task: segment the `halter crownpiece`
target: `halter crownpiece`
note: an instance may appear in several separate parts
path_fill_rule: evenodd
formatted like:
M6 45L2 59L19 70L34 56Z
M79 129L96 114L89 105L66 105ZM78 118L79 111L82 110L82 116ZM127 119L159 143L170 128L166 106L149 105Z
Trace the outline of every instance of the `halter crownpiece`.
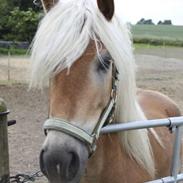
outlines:
M59 131L74 137L80 140L88 145L89 149L89 153L91 154L95 151L96 147L96 142L99 137L101 128L106 125L107 125L112 122L113 122L114 118L114 113L116 104L117 94L117 90L118 72L113 62L112 67L112 87L110 99L107 105L103 111L100 117L98 122L95 127L92 133L90 134L84 130L74 125L63 119L59 118L50 118L46 120L43 126L46 135L47 133L47 131L52 130Z

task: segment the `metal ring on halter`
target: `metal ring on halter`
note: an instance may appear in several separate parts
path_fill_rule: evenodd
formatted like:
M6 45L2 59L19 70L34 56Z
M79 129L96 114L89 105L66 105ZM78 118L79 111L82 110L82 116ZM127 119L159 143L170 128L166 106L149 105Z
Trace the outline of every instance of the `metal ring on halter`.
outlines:
M117 94L117 84L118 78L117 76L118 72L113 62L112 81L112 87L110 99L107 105L103 111L98 122L95 127L92 133L90 134L84 130L74 125L63 119L57 118L50 118L46 120L43 126L46 135L47 133L47 131L52 130L60 131L64 133L72 136L86 143L89 148L89 153L90 155L95 151L96 147L96 142L99 137L100 131L102 127L112 122L114 117L114 113L116 104Z

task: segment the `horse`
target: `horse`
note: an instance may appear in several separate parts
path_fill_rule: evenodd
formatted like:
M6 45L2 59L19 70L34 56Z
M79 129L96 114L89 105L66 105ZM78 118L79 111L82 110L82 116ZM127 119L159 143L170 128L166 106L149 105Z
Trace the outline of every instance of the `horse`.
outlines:
M61 0L59 1L47 0L42 1L46 14L40 24L34 39L31 52L31 58L32 62L30 87L35 87L42 88L45 86L49 86L49 117L44 124L44 128L46 135L40 154L40 169L51 183L132 183L140 183L162 177L167 176L170 170L172 142L173 138L166 127L153 129L143 129L103 135L99 135L101 127L111 123L127 123L136 120L153 119L180 116L180 111L176 103L166 96L156 91L145 90L137 88L136 83L136 66L133 54L133 49L130 32L128 28L115 13L114 0Z

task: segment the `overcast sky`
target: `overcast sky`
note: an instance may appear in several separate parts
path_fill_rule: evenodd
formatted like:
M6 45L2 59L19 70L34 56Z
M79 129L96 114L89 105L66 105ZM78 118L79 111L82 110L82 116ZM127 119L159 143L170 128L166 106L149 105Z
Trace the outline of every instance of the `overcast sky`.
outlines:
M134 24L135 23L142 18L148 19L152 19L156 23L160 20L171 19L173 24L178 25L183 25L183 0L115 0L116 2L116 10L118 14L123 17L124 21L126 21L130 22Z

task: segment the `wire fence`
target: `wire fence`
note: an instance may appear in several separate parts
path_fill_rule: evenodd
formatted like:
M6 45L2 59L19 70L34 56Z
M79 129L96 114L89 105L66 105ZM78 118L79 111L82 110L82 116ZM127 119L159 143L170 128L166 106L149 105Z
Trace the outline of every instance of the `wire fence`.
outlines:
M11 51L9 51L7 55L0 56L0 83L24 83L28 82L29 76L29 72L28 74L30 62L29 61L29 56L27 55L15 56L17 55L12 55Z

